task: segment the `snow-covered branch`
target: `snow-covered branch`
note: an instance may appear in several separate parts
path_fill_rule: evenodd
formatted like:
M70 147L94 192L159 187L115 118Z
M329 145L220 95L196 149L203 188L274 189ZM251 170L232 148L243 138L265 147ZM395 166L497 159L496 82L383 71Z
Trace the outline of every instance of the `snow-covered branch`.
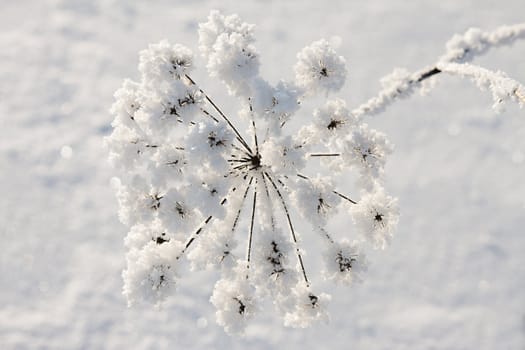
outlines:
M374 97L352 110L352 114L357 117L361 117L367 115L374 115L382 112L391 104L399 99L409 97L420 88L423 82L441 73L445 64L456 63L464 63L469 62L476 57L484 54L490 49L511 44L518 40L525 39L525 23L509 26L502 26L493 31L485 32L477 28L472 28L468 30L462 35L455 35L450 39L446 45L447 50L443 56L439 58L438 62L433 65L415 72L410 72L404 69L396 69L390 74L381 79L382 90ZM518 94L523 95L520 91Z

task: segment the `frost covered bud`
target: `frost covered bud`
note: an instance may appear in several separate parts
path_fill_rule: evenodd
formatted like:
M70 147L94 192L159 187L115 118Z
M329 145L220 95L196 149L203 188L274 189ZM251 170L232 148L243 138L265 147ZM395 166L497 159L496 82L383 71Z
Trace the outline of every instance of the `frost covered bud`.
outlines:
M362 124L346 137L346 139L342 142L343 148L342 156L345 162L359 171L361 175L360 182L363 188L369 189L373 187L377 181L383 176L387 156L392 153L393 147L384 134L373 129L369 129L366 124Z
M320 321L328 321L329 318L326 309L326 305L331 299L330 295L323 293L318 294L312 292L309 288L299 285L292 290L293 299L295 304L293 310L285 314L285 325L296 328L304 328L309 327L312 323Z
M193 56L192 51L180 44L171 45L166 39L156 44L149 45L148 49L141 51L140 58L139 69L145 82L153 84L165 82L175 79L181 79L185 74L189 73L192 66Z
M221 15L218 11L212 11L208 18L208 22L199 24L199 47L204 57L208 60L207 67L211 76L219 77L227 86L230 93L235 95L240 94L240 95L251 92L250 81L258 76L259 62L258 54L253 44L254 40L253 35L253 25L242 22L240 18L236 15L226 16Z
M243 333L248 320L253 316L256 307L255 302L254 290L245 279L239 279L237 280L220 280L216 283L213 294L210 300L217 309L216 315L218 324L224 327L225 331L231 334L239 334Z
M127 296L130 305L143 301L151 302L155 304L159 304L166 299L166 297L173 293L176 285L177 271L175 253L181 249L181 244L173 240L160 245L155 242L150 242L141 249L133 249L127 254L128 268L123 272L124 286L123 294Z
M313 179L305 180L299 178L291 194L291 200L304 218L309 221L315 226L324 226L328 220L337 212L337 209L342 199L332 191L334 187L329 177L318 177Z
M336 243L329 245L327 250L324 252L325 268L324 274L327 279L346 285L351 285L354 281L359 282L362 280L362 274L367 271L367 263L366 258L359 248L356 242L351 243L345 240L338 244Z
M339 56L326 40L322 39L311 44L311 45L304 48L297 54L298 61L294 67L296 76L296 81L297 85L305 89L306 93L310 93L325 92L323 93L335 92L341 89L346 79L346 66L345 59L341 56Z
M361 199L359 203L351 208L352 218L361 234L376 248L384 249L389 242L392 236L393 230L397 225L399 218L399 212L397 204L397 200L385 194L383 188L376 188L375 191L364 195Z

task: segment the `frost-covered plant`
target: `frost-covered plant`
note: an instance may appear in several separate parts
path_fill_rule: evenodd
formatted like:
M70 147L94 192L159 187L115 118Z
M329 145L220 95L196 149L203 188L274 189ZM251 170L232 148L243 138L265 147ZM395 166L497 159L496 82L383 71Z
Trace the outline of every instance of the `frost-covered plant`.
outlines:
M237 15L225 16L214 10L199 28L199 49L206 60L209 74L225 84L230 95L237 97L238 114L229 117L191 76L195 58L189 48L164 41L150 46L140 53L140 82L127 80L115 94L113 132L106 140L112 162L121 172L115 187L120 206L119 217L130 228L125 243L128 249L123 290L130 305L143 300L159 303L172 294L178 283L181 257L189 258L193 269L217 266L222 272L210 299L217 309L217 321L230 333L242 333L247 322L256 312L263 297L270 298L287 326L306 327L315 321L328 318L325 307L331 296L313 289L302 238L312 233L324 244L322 275L327 279L347 285L361 280L367 269L366 244L375 249L386 247L399 220L397 200L385 193L383 186L386 157L392 152L392 146L384 134L369 127L363 120L364 115L376 113L398 98L409 95L425 80L442 72L466 76L491 89L498 105L505 99L515 99L523 105L524 87L499 72L493 72L461 62L487 50L489 46L503 44L524 36L525 26L506 27L494 33L471 31L452 40L446 53L436 66L413 74L399 69L383 80L384 90L375 98L353 110L348 109L343 99L329 97L343 86L347 72L346 63L325 40L316 41L298 53L294 81L280 81L274 86L259 76L259 54L254 45L254 26L243 22ZM316 110L297 115L302 101L316 96L327 99ZM346 218L350 214L354 225L334 234L334 217ZM356 179L351 197L340 189L351 187L349 173ZM310 222L311 229L306 228L302 221Z

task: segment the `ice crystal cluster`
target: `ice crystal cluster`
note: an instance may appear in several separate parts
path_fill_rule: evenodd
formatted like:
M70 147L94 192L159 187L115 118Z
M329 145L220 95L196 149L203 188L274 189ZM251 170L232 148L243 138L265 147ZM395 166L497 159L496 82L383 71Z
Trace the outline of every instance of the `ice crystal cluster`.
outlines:
M207 94L204 87L193 79L194 55L188 47L163 41L140 52L140 82L126 80L115 94L113 132L106 140L112 163L121 171L115 185L120 206L119 218L130 229L125 242L127 249L127 266L123 273L125 294L130 305L144 300L157 305L174 293L181 277L181 259L189 259L192 269L218 268L221 277L216 283L210 299L216 309L217 322L229 333L241 333L266 298L272 302L287 326L304 327L327 318L326 305L331 296L316 289L308 271L320 271L326 279L346 285L360 281L367 269L366 248L383 249L388 245L399 216L396 199L386 194L383 187L385 162L393 147L385 135L364 123L363 116L377 112L399 96L409 94L417 83L445 70L482 81L480 85L490 87L497 98L523 95L522 86L500 73L492 73L458 63L472 47L485 50L479 42L483 35L456 38L439 64L432 69L412 74L399 69L384 80L384 89L379 96L351 111L336 94L344 84L347 73L346 62L325 39L317 41L298 52L293 81L280 81L273 85L259 76L260 56L254 44L254 26L243 22L237 15L225 16L215 11L199 27L199 47L211 79L217 79L225 85L238 110L232 116L224 113L220 103ZM302 242L305 236L314 237L323 251L324 266L309 265ZM300 111L301 102L310 98L321 103L314 111ZM346 220L344 232L331 232L335 215ZM340 188L348 188L349 175L356 181L352 186L356 193L345 193ZM500 40L517 37L515 31Z

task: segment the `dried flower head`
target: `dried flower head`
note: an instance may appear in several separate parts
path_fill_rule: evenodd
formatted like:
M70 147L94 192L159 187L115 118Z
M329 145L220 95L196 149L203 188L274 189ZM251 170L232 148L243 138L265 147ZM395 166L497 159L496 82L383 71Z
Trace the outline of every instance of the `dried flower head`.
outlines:
M225 114L219 106L190 75L194 60L189 48L163 41L140 52L141 82L126 81L115 94L113 132L107 139L111 161L122 171L117 191L122 222L131 227L126 242L128 250L124 292L131 304L143 300L159 303L172 293L177 283L180 258L188 257L194 270L219 265L222 277L216 284L211 300L217 309L217 320L229 333L241 333L263 297L270 297L288 326L305 327L317 320L327 319L325 307L330 298L327 294L313 292L302 239L307 233L298 218L312 225L312 231L325 247L324 277L347 284L361 279L367 265L361 246L368 240L374 247L384 247L397 221L396 201L382 193L381 185L385 160L391 149L385 135L371 129L347 109L343 99L330 99L312 113L313 117L300 121L300 128L290 125L300 106L301 100L313 95L337 92L343 85L346 75L345 60L324 40L315 42L298 53L295 82L282 81L273 86L259 76L259 56L254 46L253 26L242 22L238 16L225 16L215 11L199 27L199 47L206 60L209 73L224 83L231 95L238 97L239 120ZM351 229L341 233L354 238L351 244L346 238L340 241L326 227L339 214L350 213L363 235L358 235ZM359 176L356 186L364 191L361 199L341 192L340 186L346 187L348 172L357 168ZM324 174L308 174L320 160L330 168Z

